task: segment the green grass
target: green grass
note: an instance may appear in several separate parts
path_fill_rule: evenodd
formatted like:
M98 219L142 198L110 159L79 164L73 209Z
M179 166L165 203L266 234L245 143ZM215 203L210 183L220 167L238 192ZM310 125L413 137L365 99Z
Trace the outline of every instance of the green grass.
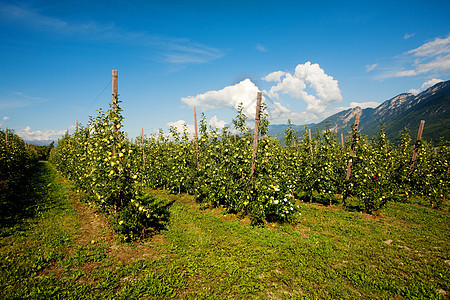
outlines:
M32 190L25 194L37 209L2 228L3 236L0 241L0 298L32 298L165 299L173 297L179 299L356 299L444 299L450 295L450 261L450 220L448 211L432 209L413 204L390 203L376 216L347 211L335 206L329 207L318 204L300 203L302 213L296 224L267 224L263 227L252 227L247 219L239 219L221 209L201 210L190 196L170 196L155 190L155 196L174 199L169 225L150 240L132 244L122 244L114 234L106 228L103 218L95 218L92 208L77 205L76 211L69 198L77 196L70 192L70 184L55 176L50 164L41 163L30 177Z

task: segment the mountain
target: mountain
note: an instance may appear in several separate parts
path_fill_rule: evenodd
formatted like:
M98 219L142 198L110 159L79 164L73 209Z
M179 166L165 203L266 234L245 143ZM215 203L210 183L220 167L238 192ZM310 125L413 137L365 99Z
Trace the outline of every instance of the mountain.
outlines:
M312 131L323 130L328 126L331 130L339 135L342 133L347 136L351 131L351 125L354 123L356 114L361 113L359 129L361 133L370 137L378 135L383 125L387 138L394 143L399 143L401 136L401 131L407 128L413 140L416 138L421 119L426 121L422 138L435 144L439 142L442 137L446 142L450 141L450 81L439 83L415 96L410 93L402 93L384 102L375 108L369 108L363 109L357 107L342 111L331 116L319 123L308 126ZM301 135L305 126L296 126L301 128L301 130L295 130ZM287 125L278 125L277 131L282 131L282 126L287 127ZM284 135L282 133L279 137L282 139Z
M34 145L39 146L47 146L51 144L53 141L56 145L56 141L52 140L24 140L25 143Z
M281 141L284 141L284 137L285 131L288 126L287 124L277 124L273 125L269 125L268 131L268 135L270 135L277 138ZM304 125L293 125L292 123L291 127L295 130L293 131L297 133L301 136L306 126L307 127L311 127L315 125L314 123L310 123L312 124Z

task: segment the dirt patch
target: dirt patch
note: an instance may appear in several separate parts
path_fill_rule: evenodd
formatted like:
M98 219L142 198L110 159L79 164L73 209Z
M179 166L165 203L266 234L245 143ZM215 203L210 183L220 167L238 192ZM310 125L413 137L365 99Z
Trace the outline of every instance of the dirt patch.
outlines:
M100 268L105 259L110 258L121 261L125 263L140 259L156 259L163 258L166 254L161 254L158 246L167 242L165 238L162 234L158 234L144 241L138 241L131 243L123 243L118 235L110 228L105 216L99 212L95 207L84 204L79 201L79 195L71 190L69 193L69 198L72 205L75 209L79 222L79 227L74 238L74 243L68 250L64 260L69 259L75 255L77 250L81 247L90 253L103 253L105 258L95 261L90 261L72 268L62 267L58 266L59 262L53 262L51 266L41 271L38 276L46 276L52 274L56 276L63 276L64 272L79 269L83 270L88 275Z
M84 245L93 242L102 242L107 244L106 251L108 255L117 258L122 261L125 262L145 257L151 257L157 255L159 255L152 245L156 243L165 243L166 241L163 235L155 235L150 239L143 242L134 242L131 244L122 243L118 237L109 226L104 215L99 213L95 208L81 203L73 198L72 203L78 213L81 224L76 240L76 244Z

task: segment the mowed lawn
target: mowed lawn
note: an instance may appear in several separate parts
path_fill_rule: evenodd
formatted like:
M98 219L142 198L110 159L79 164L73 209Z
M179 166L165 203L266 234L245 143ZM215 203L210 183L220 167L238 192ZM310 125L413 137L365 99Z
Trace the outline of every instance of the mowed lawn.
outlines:
M450 220L447 200L440 210L413 204L391 202L375 215L343 210L340 206L326 206L299 202L301 214L295 224L266 224L257 228L251 225L248 219L229 214L221 208L203 209L188 195L169 195L162 191L153 191L155 197L165 197L174 201L170 209L170 220L165 229L148 240L132 243L124 243L109 228L104 216L96 212L95 208L80 203L69 182L56 175L52 164L41 162L24 177L1 185L0 272L0 299L22 298L41 299L61 298L67 299L213 299L445 299L450 297Z

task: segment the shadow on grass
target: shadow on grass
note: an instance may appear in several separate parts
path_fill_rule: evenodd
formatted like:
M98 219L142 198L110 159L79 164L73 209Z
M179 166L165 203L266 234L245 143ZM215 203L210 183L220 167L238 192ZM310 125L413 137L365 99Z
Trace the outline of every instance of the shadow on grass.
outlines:
M343 198L339 195L327 195L315 193L311 196L306 193L302 194L303 193L300 193L296 195L296 197L306 203L316 203L320 204L324 206L337 205L341 204Z
M36 217L51 207L49 192L51 188L54 176L55 176L49 165L44 162L40 162L29 169L22 175L3 184L0 191L0 236L3 237L11 235L15 227L21 227L26 220L32 218Z

